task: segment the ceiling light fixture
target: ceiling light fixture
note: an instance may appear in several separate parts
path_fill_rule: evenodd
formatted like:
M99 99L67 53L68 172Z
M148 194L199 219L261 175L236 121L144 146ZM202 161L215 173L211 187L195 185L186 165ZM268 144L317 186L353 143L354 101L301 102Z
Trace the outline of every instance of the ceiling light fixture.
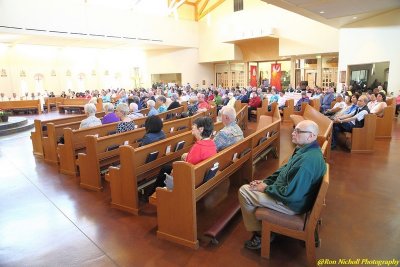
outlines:
M353 19L357 19L356 15L355 17L354 15Z
M323 14L325 13L325 11L321 11L318 13Z

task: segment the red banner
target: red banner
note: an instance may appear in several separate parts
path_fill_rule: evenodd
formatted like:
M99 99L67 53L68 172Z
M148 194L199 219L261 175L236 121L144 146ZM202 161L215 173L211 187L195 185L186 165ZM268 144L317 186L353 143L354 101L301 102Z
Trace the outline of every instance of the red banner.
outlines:
M250 66L250 86L255 87L257 87L257 66Z
M277 90L281 91L281 64L279 63L275 63L277 64L271 64L271 86L275 86Z

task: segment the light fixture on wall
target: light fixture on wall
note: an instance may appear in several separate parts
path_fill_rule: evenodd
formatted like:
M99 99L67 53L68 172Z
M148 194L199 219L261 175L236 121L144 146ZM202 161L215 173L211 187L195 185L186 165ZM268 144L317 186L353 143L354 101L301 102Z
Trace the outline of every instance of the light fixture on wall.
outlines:
M66 71L66 76L70 77L71 75L71 71L69 70Z
M5 69L2 69L1 72L1 77L7 77L7 74Z
M107 70L105 70L104 75L107 76L109 75L109 71Z
M96 71L94 70L92 70L91 74L92 76L96 76Z
M56 74L55 70L52 70L51 72L51 76L55 77L56 75Z
M26 74L24 70L21 70L20 73L20 77L26 77Z

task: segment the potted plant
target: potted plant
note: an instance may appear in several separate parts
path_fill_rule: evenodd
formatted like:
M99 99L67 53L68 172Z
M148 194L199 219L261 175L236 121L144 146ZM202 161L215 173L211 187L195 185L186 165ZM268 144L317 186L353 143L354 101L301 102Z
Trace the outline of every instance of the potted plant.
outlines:
M11 114L10 112L2 110L0 110L0 122L8 122L8 119Z

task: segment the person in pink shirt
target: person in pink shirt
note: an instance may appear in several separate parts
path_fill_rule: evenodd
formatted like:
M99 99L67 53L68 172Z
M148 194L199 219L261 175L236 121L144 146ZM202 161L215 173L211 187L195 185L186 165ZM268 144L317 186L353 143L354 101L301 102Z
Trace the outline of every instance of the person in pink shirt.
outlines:
M211 108L210 103L209 105L207 101L205 101L205 95L200 93L197 97L198 97L198 112L201 112L209 110Z
M400 90L399 93L397 97L396 98L396 117L399 113L400 109Z

